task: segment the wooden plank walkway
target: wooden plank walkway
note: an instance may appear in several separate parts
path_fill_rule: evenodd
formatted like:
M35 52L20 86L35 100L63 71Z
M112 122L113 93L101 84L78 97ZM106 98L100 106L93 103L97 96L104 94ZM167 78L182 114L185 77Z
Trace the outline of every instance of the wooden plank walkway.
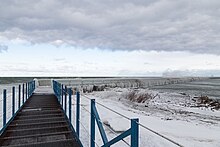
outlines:
M0 137L0 146L15 147L72 147L80 147L80 144L78 140L74 131L72 131L67 120L63 111L57 99L54 94L39 93L39 92L32 95L26 102L22 108L17 114L14 119L9 125L4 132Z

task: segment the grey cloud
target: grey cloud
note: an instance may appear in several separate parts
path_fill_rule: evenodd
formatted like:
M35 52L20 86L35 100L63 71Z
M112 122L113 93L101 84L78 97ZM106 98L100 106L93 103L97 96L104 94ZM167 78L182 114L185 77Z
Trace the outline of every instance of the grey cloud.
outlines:
M9 0L1 2L0 9L0 35L12 39L19 38L27 40L33 43L49 43L55 45L66 44L82 48L94 48L116 50L138 50L175 51L188 51L198 53L203 53L220 54L220 37L219 33L220 17L220 0L215 0L210 1L204 0L178 0L174 1L166 0L150 0L146 1L140 0L135 1L131 0L110 0L103 2L96 0L91 1L81 0L70 1L72 0L60 1L56 0L52 1L36 1L32 0L26 1L18 1Z
M8 46L4 45L1 45L0 43L0 53L4 52L2 51L7 51L8 50Z

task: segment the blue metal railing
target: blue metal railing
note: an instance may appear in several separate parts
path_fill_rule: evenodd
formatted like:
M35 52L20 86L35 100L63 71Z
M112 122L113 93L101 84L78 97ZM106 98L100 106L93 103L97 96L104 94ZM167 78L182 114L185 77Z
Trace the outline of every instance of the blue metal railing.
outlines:
M75 130L73 127L73 125L71 121L72 117L72 97L73 91L69 88L68 90L67 86L65 86L59 83L60 82L53 81L53 88L55 95L60 103L62 107L63 111L66 115L66 117L69 122L70 126L74 133L76 133L76 134L78 138L78 142L80 143L80 146L83 146L80 140L79 140L79 121L76 121L76 125L77 127L78 126L77 128L76 126L76 131ZM68 105L69 109L67 112L67 97L68 99ZM77 105L78 109L76 110L79 110L79 102L77 102L78 106ZM77 111L77 115L79 118L79 111ZM77 97L77 100L79 100L79 97ZM79 95L78 93L77 95Z
M6 103L8 98L10 98L11 97L7 97L7 91L5 88L3 91L3 116L2 114L3 125L0 131L0 135L1 135L9 124L14 118L19 111L23 106L25 102L33 93L35 89L35 81L31 81L26 83L26 87L24 86L25 84L22 84L22 91L21 89L21 85L18 86L18 95L16 95L16 91L14 85L12 88L12 92L11 99L12 97L11 104L12 116L10 117L8 121L7 120L7 107ZM16 112L15 106L16 98L18 98L18 108ZM21 94L22 96L22 106L21 103Z
M102 124L100 120L101 120L99 116L98 112L96 108L95 101L95 99L91 99L91 136L90 145L91 147L95 147L95 120L97 124L102 138L103 144L103 146L101 147L108 147L114 144L130 135L131 135L131 147L138 147L138 138L139 134L138 123L138 119L131 119L131 128L124 132L118 136L109 141L108 140Z
M90 133L90 147L95 147L95 131L96 133L95 127L96 129L95 124L97 124L103 143L102 147L109 147L114 144L120 141L129 136L131 136L131 140L130 145L132 147L138 147L139 145L139 120L137 119L131 119L131 128L125 131L121 134L110 140L109 141L106 134L102 123L97 110L95 99L90 99L91 101L91 106ZM72 122L71 121L72 114L71 97L73 93L72 89L66 87L68 86L63 85L57 81L53 81L53 89L55 94L63 109L66 114L68 113L70 125L73 126ZM80 133L80 93L76 91L76 133L79 139ZM69 111L67 111L67 95L69 95Z

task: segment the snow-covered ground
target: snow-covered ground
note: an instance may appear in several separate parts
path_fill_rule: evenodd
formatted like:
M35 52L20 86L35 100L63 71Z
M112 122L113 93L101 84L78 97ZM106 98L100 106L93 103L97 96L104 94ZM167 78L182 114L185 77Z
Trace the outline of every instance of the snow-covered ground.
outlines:
M96 106L102 121L109 140L130 128L130 120L127 119L105 108L98 104L99 103L104 105L119 113L131 118L139 118L139 122L145 126L174 141L186 147L204 147L202 146L215 147L220 146L220 111L202 107L200 108L190 107L195 104L192 100L194 91L185 95L179 92L185 92L178 89L178 91L172 90L179 87L172 85L168 90L161 90L160 87L148 89L116 88L108 88L103 91L98 91L90 93L81 93L80 138L84 146L89 146L90 138L90 99L96 99ZM140 136L139 134L140 147L146 147L144 146L155 147L176 146L176 145L159 136L140 126ZM136 91L137 95L145 93L151 94L154 98L147 100L143 103L139 103L129 100L128 96L131 91ZM11 95L11 89L12 85L15 85L17 90L18 84L11 84L9 85L0 85L0 92L4 88L8 89L7 104L10 113ZM96 146L102 146L102 141L97 126L96 127ZM112 146L119 147L129 146L124 142L131 142L129 137ZM72 121L75 127L75 94L72 98L72 107L73 112ZM52 92L50 87L44 87L44 92ZM0 99L0 115L2 115L2 96ZM35 92L43 91L39 87ZM2 125L2 118L0 122L0 128ZM11 114L6 115L10 118ZM17 101L16 103L16 109L17 107Z
M130 118L139 118L139 122L145 126L155 131L184 146L200 147L205 146L213 147L220 146L220 111L212 110L209 108L193 108L189 106L192 102L190 96L177 93L165 92L162 93L155 90L143 89L135 89L140 93L151 93L155 98L142 103L132 102L126 98L126 97L131 89L123 88L113 88L98 92L87 93L86 96L93 99L102 104ZM110 140L112 137L116 136L115 133L119 135L122 132L126 130L130 127L130 121L116 114L97 104L96 104L101 118L105 125L105 129ZM150 146L151 147L175 146L174 144L140 126L140 147ZM81 139L85 147L89 145L89 133L90 107L90 101L82 95L81 98L81 120L83 127L81 126ZM100 135L97 134L97 146L102 146ZM128 146L123 142L118 143L114 146ZM129 137L125 140L129 143ZM114 130L113 134L111 130ZM97 129L96 134L98 131L98 127Z

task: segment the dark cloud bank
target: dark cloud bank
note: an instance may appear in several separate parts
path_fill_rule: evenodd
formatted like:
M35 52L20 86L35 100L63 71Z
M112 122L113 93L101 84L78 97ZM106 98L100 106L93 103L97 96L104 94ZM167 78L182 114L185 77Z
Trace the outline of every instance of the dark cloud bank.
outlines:
M50 43L55 45L64 43L73 46L85 48L95 48L117 50L150 50L163 51L188 51L198 53L203 53L220 54L220 4L220 0L214 0L210 1L206 0L148 0L109 0L105 1L95 0L91 1L79 0L68 0L62 1L58 0L48 1L36 0L22 1L6 0L1 2L0 9L0 35L9 39L21 38L29 41L33 43Z

